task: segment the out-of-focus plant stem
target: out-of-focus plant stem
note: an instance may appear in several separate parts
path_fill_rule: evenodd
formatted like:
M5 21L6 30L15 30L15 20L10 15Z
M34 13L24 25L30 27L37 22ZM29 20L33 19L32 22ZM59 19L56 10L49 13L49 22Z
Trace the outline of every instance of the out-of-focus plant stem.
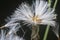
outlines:
M55 9L57 4L58 0L55 0L55 2L53 8L54 9Z
M50 26L48 25L47 25L46 29L43 39L44 40L48 39L47 38L47 37L49 30ZM51 4L51 0L48 0L49 5L49 9L48 10L50 11Z
M47 38L47 37L49 30L50 26L48 25L45 32L43 40L46 40ZM55 2L53 8L55 10L57 3L58 0L55 0ZM49 6L51 6L51 0L48 0Z
M44 36L43 40L46 40L47 38L47 37L49 30L50 26L48 24L44 35Z

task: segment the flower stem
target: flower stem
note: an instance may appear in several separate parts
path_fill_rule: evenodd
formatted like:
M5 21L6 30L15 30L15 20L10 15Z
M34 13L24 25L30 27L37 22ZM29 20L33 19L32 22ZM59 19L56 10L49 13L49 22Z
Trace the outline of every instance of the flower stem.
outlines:
M39 40L39 26L33 26L32 29L31 40Z
M49 6L51 6L51 0L48 0Z
M47 37L49 30L50 26L48 24L44 35L44 36L43 40L46 40L47 38Z
M57 4L58 0L55 0L55 2L53 8L54 9L55 9Z

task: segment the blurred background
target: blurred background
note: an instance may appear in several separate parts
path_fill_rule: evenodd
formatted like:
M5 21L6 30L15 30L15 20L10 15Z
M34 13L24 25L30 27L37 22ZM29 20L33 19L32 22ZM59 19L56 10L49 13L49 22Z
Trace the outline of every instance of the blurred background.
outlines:
M26 2L30 4L31 5L32 4L32 0L0 0L0 26L4 26L2 25L6 24L5 19L9 16L13 14L17 7L18 9L19 6L22 2ZM56 8L56 12L58 16L57 17L57 21L59 24L60 25L60 0L58 0L58 2ZM50 28L47 40L58 40L58 39L52 31ZM31 30L30 29L26 27L27 28L24 28L24 25L23 28L27 30L28 30L24 38L27 40L31 40L30 39ZM43 34L44 36L44 31L46 27L45 28L42 24L41 26L42 26L40 30L41 40L42 40ZM17 36L18 35L22 36L23 35L21 31L21 29L20 32L17 32ZM55 0L52 0L52 6L54 2L54 1ZM46 1L47 1L48 0L46 0ZM5 28L5 30L6 30L6 29ZM59 30L60 30L60 29L59 28ZM7 31L8 31L8 30L7 29ZM60 34L60 31L59 32ZM59 26L59 27L60 27L60 26Z

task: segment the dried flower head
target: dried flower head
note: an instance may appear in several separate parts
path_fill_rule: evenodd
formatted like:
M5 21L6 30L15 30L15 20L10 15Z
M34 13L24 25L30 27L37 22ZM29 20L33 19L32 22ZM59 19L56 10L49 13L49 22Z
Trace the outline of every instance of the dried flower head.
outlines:
M55 27L56 23L55 19L56 19L57 14L55 14L55 9L51 8L49 3L45 1L41 0L35 0L37 1L30 6L28 4L24 3L23 3L19 6L20 7L16 9L18 10L15 10L14 14L11 16L12 17L7 19L9 20L7 24L4 25L4 27L7 27L12 28L14 26L18 25L20 22L19 21L23 20L24 22L23 21L24 25L27 24L28 26L31 25L39 25L37 24L42 25L40 24L45 25L49 25L53 27ZM19 22L17 22L17 21L18 21Z

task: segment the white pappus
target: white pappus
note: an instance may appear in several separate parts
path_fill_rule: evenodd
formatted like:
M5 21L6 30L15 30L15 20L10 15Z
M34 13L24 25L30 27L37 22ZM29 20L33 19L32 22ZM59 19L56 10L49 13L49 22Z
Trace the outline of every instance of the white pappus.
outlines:
M16 35L13 34L15 33L12 33L8 35L6 35L6 33L2 30L1 29L0 40L24 40L23 37L20 37Z

